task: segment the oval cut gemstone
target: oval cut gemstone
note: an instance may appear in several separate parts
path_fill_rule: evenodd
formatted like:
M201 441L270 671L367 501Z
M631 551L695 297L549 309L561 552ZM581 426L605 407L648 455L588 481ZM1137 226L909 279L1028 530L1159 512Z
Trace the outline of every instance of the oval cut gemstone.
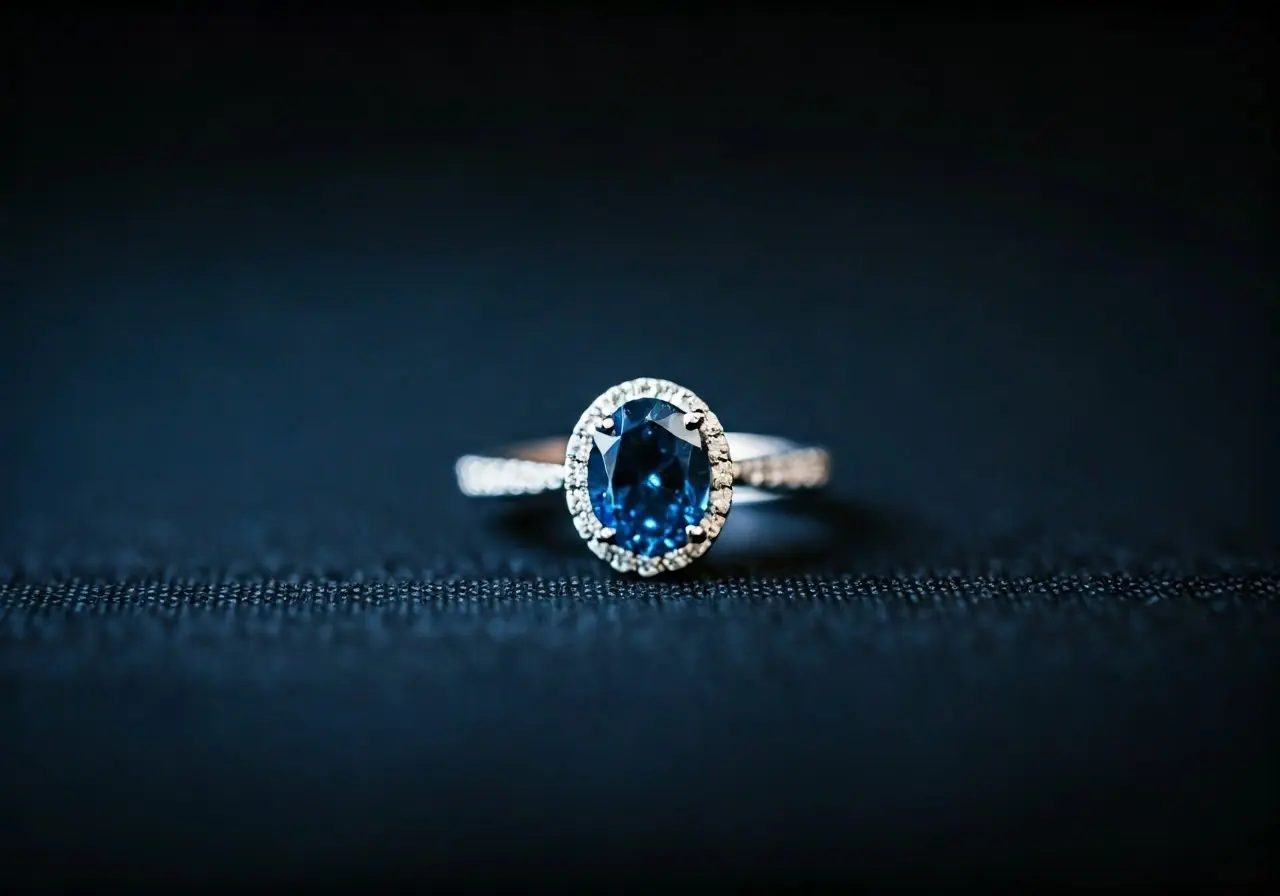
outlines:
M588 489L593 510L602 524L616 531L616 544L641 556L654 558L687 544L686 526L701 524L707 510L711 477L710 465L698 431L685 429L682 411L669 403L644 397L623 404L612 416L613 425L610 432L596 431L588 466Z

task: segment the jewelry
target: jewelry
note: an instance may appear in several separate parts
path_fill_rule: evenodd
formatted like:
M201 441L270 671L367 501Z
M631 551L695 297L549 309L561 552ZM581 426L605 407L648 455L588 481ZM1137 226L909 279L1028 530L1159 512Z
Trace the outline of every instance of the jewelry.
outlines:
M632 379L605 391L585 410L568 438L552 438L513 445L491 454L462 456L454 465L459 487L466 496L481 497L535 495L563 488L574 525L590 550L618 571L650 576L683 568L706 552L720 535L732 505L772 500L790 492L820 488L830 479L830 457L825 449L774 436L725 432L719 420L692 391L661 378Z

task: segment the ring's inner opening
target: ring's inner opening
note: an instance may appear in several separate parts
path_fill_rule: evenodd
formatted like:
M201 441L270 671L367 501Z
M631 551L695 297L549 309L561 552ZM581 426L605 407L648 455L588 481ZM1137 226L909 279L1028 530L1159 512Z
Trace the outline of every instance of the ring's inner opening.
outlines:
M565 461L568 439L559 437L553 437L521 443L511 446L506 453L513 458L538 462L563 464Z

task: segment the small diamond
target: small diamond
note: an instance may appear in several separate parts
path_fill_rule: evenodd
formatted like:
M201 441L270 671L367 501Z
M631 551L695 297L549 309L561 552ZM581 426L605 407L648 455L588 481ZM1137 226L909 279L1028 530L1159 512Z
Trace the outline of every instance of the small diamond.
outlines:
M612 416L614 424L612 432L593 432L587 479L591 505L601 524L615 530L617 545L644 558L661 556L688 543L686 527L699 524L707 512L712 470L699 433L685 429L682 411L670 403L647 397L626 402Z

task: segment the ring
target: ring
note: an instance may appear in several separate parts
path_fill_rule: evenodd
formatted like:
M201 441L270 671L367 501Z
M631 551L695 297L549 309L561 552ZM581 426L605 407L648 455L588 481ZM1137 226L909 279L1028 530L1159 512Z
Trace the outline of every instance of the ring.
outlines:
M827 450L776 436L726 432L718 419L695 393L668 380L640 377L607 389L583 413L567 439L560 437L521 443L487 454L467 454L456 461L455 471L460 491L470 497L531 496L563 488L575 528L593 553L617 570L647 576L684 568L707 551L720 535L733 505L772 500L796 492L820 488L829 481L831 462Z

